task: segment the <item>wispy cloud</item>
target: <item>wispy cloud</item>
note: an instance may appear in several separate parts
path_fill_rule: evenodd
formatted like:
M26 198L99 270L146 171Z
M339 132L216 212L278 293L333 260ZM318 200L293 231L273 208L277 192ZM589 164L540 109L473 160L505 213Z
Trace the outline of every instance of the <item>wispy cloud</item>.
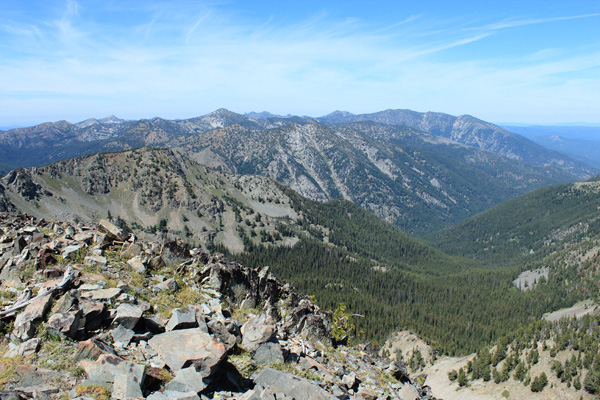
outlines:
M561 106L561 99L568 98L580 105L576 118L580 120L591 114L592 104L600 104L600 79L587 77L578 79L576 72L600 67L600 48L591 46L583 54L558 48L540 48L535 53L506 61L499 57L483 58L477 54L459 60L443 57L447 52L484 42L499 32L522 26L595 17L599 14L533 19L506 19L477 26L444 22L422 14L409 15L395 23L383 24L356 18L336 19L324 11L290 24L268 15L258 21L222 7L189 3L174 8L170 3L110 4L121 9L102 9L122 22L98 19L86 3L79 4L70 0L57 15L24 24L0 18L0 46L6 55L0 62L0 119L7 123L33 117L41 111L72 120L111 114L134 118L160 116L175 118L191 117L221 107L228 107L240 112L263 109L278 113L323 114L338 108L364 112L393 107L475 114L483 118L517 120L528 111L542 115Z
M588 18L596 17L600 17L600 13L594 13L592 14L586 14L582 15L568 16L548 18L526 19L518 19L516 18L508 19L493 23L482 27L482 29L488 30L497 30L517 27L538 24L542 24L561 21L565 21ZM477 29L481 29L481 28L474 28Z

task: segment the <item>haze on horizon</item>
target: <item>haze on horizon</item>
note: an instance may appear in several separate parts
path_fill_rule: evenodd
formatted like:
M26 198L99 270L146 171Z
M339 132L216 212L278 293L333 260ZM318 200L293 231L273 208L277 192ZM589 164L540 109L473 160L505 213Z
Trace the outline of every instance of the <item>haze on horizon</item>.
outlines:
M321 116L338 109L363 114L392 108L442 112L455 115L469 114L488 121L538 124L581 123L600 124L600 80L600 2L589 0L575 2L549 1L508 2L492 5L479 1L370 2L350 1L308 2L176 1L30 1L4 0L0 20L0 127L23 126L64 119L73 122L113 115L128 119L160 117L172 119L192 118L223 107L241 113L266 110L272 113Z

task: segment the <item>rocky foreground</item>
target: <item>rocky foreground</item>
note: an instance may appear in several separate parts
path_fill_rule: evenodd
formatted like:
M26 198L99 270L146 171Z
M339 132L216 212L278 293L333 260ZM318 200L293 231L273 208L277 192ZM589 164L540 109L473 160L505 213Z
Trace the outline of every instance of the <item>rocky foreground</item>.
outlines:
M39 220L23 215L0 213L0 329L2 336L0 347L0 399L197 399L428 399L434 399L428 387L410 377L404 365L378 356L368 345L332 347L331 316L268 272L268 267L252 269L175 241L142 242L108 222L77 225Z

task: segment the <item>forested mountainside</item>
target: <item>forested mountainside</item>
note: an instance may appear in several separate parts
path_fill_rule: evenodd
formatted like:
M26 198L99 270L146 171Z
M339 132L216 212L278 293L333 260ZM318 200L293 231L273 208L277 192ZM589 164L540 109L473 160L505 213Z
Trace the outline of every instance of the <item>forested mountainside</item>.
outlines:
M520 271L516 268L494 269L470 260L451 257L408 236L398 229L348 201L340 200L322 203L303 198L292 191L266 178L253 176L237 176L210 170L170 150L139 149L120 153L100 154L73 159L42 167L17 170L4 177L1 182L3 202L11 208L50 218L89 220L109 217L118 224L141 235L176 237L226 253L249 266L269 265L277 276L287 279L302 293L315 296L323 306L333 310L343 301L352 312L365 315L356 319L358 337L381 342L394 330L413 329L443 353L463 355L547 312L570 304L577 298L558 279L532 292L522 292L511 284Z
M476 355L469 357L469 361L458 362L457 368L447 372L451 381L456 381L457 390L466 390L472 393L510 392L512 397L527 396L531 393L543 393L542 397L555 399L566 398L596 398L600 390L600 319L598 281L600 274L600 235L597 228L582 230L560 242L542 257L521 266L522 273L513 284L528 292L535 292L560 282L565 292L571 294L571 301L567 307L545 315L543 319L536 319L479 349ZM577 218L581 224L590 223L590 227L597 225L597 212L592 216ZM563 187L557 187L555 192L564 194ZM531 272L538 272L537 277L533 280Z
M500 204L478 215L446 229L428 236L430 243L448 253L482 260L488 264L509 265L532 262L563 249L566 245L576 243L587 237L592 237L600 233L600 182L597 177L584 182L579 182L543 188Z
M471 134L454 135L447 134L447 118L429 118L427 124L421 123L417 128L431 133L396 125L404 119L378 118L386 124L362 121L338 125L327 124L332 118L325 118L320 121L307 117L262 115L265 118L253 118L221 109L207 115L186 120L168 120L157 118L151 120L127 121L112 117L100 120L90 119L74 125L65 121L0 132L0 159L9 167L41 165L66 158L103 151L119 151L145 146L177 149L192 158L213 167L236 173L267 175L311 198L322 201L335 198L346 198L413 234L422 235L450 225L500 202L537 188L553 184L568 182L597 173L594 169L555 154L531 150L535 157L522 153L516 156L506 149L513 145L518 148L530 146L512 137L495 133L488 138L485 129L500 129L482 121L476 123L487 128L467 128L472 121L459 124L465 132L475 131L492 141L503 139L498 146L483 146L461 139ZM397 115L401 111L384 114ZM468 145L453 140L460 139Z

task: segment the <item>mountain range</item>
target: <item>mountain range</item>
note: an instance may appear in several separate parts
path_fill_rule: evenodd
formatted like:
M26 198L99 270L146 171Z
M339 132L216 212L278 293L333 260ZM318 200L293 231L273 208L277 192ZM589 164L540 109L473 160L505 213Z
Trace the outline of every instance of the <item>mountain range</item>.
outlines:
M268 176L315 200L343 198L350 200L413 234L422 235L450 225L500 202L543 186L587 178L598 172L594 168L552 151L493 125L469 116L454 117L439 113L418 113L407 110L390 110L379 113L358 115L338 112L319 118L288 116L282 117L267 113L242 115L221 109L207 115L186 120L168 120L157 118L149 120L127 121L112 117L98 120L91 119L75 124L62 121L0 133L0 160L11 167L36 166L79 155L131 149L143 146L171 148L201 163L220 170L241 174L258 174Z
M78 226L105 218L139 238L160 241L176 239L223 254L252 268L269 265L274 274L290 283L301 293L314 296L323 308L333 310L342 302L355 315L357 337L381 343L395 330L412 330L434 347L433 354L457 355L474 354L454 361L429 359L428 373L460 397L471 381L473 393L500 392L508 380L511 393L526 397L541 373L550 375L550 394L560 390L568 398L600 390L592 380L600 368L587 353L597 353L597 341L586 340L598 319L589 305L598 300L597 285L600 242L600 180L594 168L473 117L397 110L361 115L339 112L318 118L274 115L266 112L241 115L223 109L188 121L159 119L128 121L114 117L91 119L73 125L64 121L0 133L2 160L9 172L0 179L0 211L22 212L48 220L70 220ZM589 314L583 322L543 322L542 315L573 305L576 311L561 311L549 315ZM409 363L414 372L423 367L413 348ZM578 352L583 362L572 368ZM418 241L402 231L422 236ZM453 371L457 382L446 381ZM538 351L540 362L531 358Z

